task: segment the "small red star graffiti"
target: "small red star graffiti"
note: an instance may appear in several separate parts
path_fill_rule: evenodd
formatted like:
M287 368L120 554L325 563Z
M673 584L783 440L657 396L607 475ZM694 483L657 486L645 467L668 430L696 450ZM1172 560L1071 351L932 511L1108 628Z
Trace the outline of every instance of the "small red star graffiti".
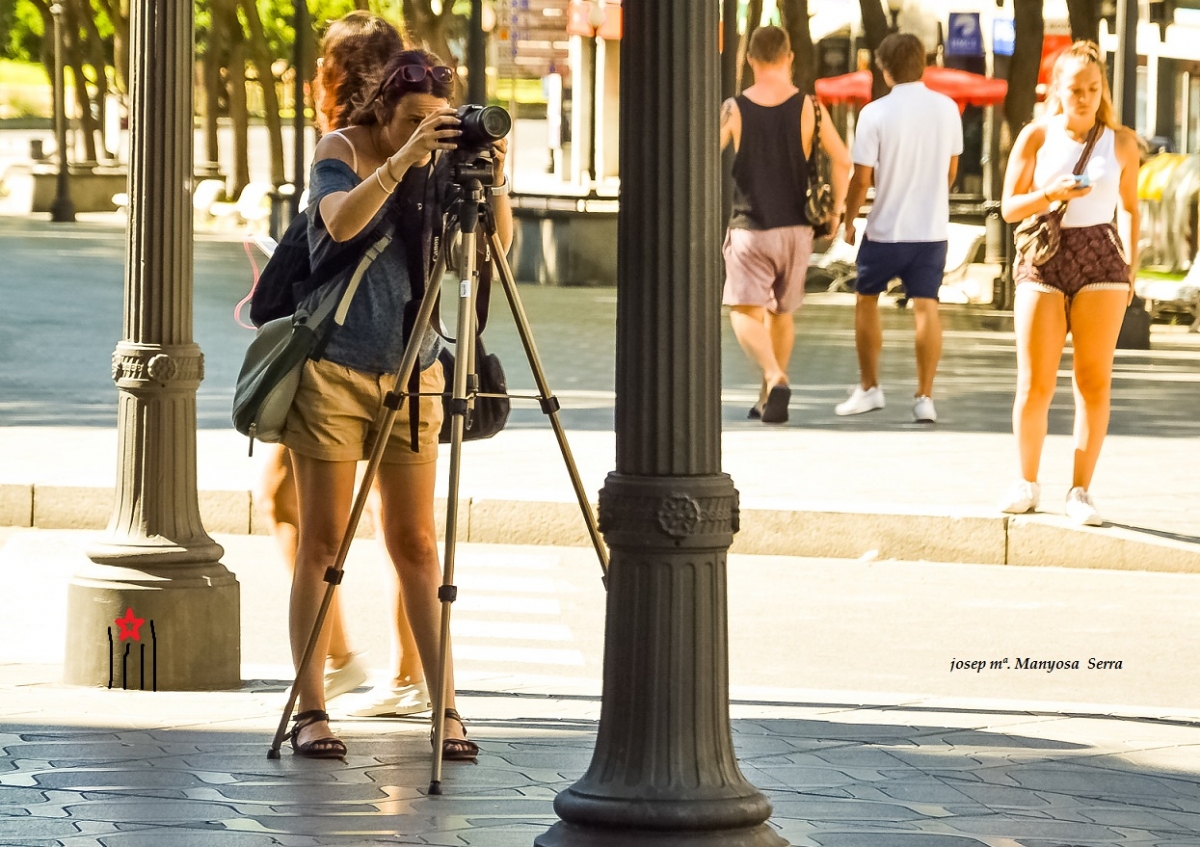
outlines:
M139 628L145 623L144 619L135 617L131 607L127 609L124 618L118 618L114 621L120 629L119 640L124 640L127 638L140 641Z

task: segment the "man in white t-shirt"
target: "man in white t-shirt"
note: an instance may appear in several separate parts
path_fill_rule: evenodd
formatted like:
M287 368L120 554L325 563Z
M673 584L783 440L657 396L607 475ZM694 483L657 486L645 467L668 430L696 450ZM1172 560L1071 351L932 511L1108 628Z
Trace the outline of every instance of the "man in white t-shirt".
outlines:
M894 277L900 279L915 311L918 384L913 405L914 420L931 423L937 420L931 392L943 342L937 301L946 259L950 185L954 181L963 144L961 118L954 100L926 88L921 81L926 63L925 47L918 37L907 33L894 33L883 40L875 56L891 92L861 109L852 150L854 168L847 194L844 240L855 244L855 220L873 181L876 192L857 259L855 335L861 382L848 399L836 407L837 415L854 415L884 408L884 397L877 375L883 337L877 299Z

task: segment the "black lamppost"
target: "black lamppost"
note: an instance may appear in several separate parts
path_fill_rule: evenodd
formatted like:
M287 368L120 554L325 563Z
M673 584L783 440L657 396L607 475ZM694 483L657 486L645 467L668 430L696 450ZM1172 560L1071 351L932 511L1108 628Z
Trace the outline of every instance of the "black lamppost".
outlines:
M733 748L729 714L726 573L727 552L738 525L738 494L730 477L721 471L719 244L720 185L717 112L721 96L717 51L718 3L689 0L625 0L621 68L620 203L618 215L618 289L616 363L616 466L600 493L600 524L612 554L607 596L602 709L595 751L587 774L557 796L553 807L561 820L534 841L540 847L691 847L782 847L787 843L767 825L771 804L741 774Z
M65 94L62 18L65 11L61 4L55 2L50 9L54 23L53 29L55 78L54 83L56 141L58 153L57 160L56 195L50 208L52 222L72 222L76 221L74 204L70 196L66 135Z
M306 0L296 0L294 11L294 30L293 61L295 77L294 82L294 164L293 193L289 199L292 218L299 213L299 205L305 182L306 145L305 141L306 125L305 70L308 66L305 52L306 36L311 28L309 13Z
M891 17L891 22L889 32L894 33L899 31L898 22L898 15L903 9L905 4L904 0L887 0L888 11Z
M593 194L596 190L598 172L596 152L596 126L601 113L599 98L601 87L598 71L598 50L599 32L606 19L605 0L591 0L588 16L588 23L592 31L588 40L589 50L589 63L591 79L591 113L589 121L588 157L589 189Z
M486 78L486 66L487 62L483 15L483 0L471 0L471 10L468 31L467 61L468 69L468 102L486 106L487 89Z

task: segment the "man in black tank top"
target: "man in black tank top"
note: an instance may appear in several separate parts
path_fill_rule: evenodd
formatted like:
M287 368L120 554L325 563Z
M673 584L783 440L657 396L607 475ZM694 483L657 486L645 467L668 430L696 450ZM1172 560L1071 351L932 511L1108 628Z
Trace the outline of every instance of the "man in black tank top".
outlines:
M813 147L819 143L832 162L831 180L834 198L844 198L850 170L850 156L825 111L791 84L792 53L786 32L777 26L758 27L750 40L748 57L756 83L721 107L721 145L735 145L733 206L723 250L727 274L722 303L729 306L733 331L746 354L763 373L760 396L748 417L768 423L787 422L790 391L786 372L794 341L793 313L801 305L814 231L805 214L806 188ZM818 107L822 110L820 138L814 138Z

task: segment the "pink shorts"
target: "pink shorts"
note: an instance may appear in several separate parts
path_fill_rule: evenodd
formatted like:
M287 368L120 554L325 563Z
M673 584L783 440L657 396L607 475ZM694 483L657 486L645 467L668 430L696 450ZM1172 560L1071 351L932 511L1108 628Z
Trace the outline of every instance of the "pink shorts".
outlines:
M813 244L813 229L805 224L764 230L729 228L723 247L726 270L726 279L722 301L724 305L759 306L778 314L792 313L799 308L804 298L806 277Z

